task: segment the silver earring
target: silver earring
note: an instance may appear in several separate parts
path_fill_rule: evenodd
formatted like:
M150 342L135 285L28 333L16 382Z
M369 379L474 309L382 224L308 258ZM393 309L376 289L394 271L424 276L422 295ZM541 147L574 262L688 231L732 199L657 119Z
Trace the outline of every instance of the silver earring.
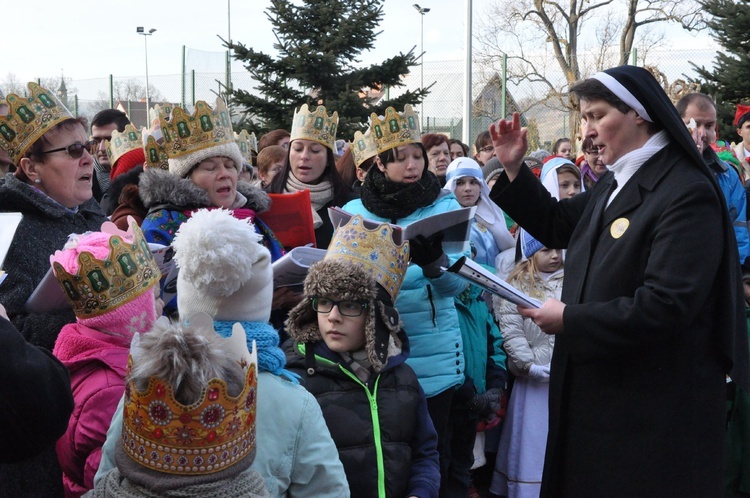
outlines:
M33 181L37 184L40 184L41 183L41 179L37 178Z

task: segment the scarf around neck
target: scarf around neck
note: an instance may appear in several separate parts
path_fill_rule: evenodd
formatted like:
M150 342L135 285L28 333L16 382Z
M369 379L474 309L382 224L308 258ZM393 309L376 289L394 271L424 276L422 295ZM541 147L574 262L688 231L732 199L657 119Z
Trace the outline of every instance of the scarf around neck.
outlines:
M361 192L361 199L364 206L367 210L382 218L397 219L403 218L412 213L417 209L428 206L438 198L441 190L441 184L437 177L431 172L426 170L418 182L410 183L400 183L389 181L378 167L372 167L366 176Z
M285 188L285 192L292 193L303 190L310 190L310 195L311 205L314 228L319 228L324 222L316 212L333 200L334 196L333 183L328 179L323 179L317 184L310 184L299 181L290 171Z
M298 380L299 376L285 369L286 359L284 352L279 347L279 336L275 329L270 325L266 323L243 321L220 321L216 320L214 324L215 331L221 336L226 338L231 336L234 323L240 323L245 331L248 351L252 351L252 344L254 340L257 348L258 362L259 370L269 372L286 379L293 383L298 384Z
M121 474L118 469L114 468L104 476L98 485L87 495L96 498L151 498L161 497L176 498L203 497L207 496L218 497L251 497L264 498L270 496L265 488L264 481L260 474L255 471L247 470L232 478L200 484L191 484L172 490L155 492L131 482Z

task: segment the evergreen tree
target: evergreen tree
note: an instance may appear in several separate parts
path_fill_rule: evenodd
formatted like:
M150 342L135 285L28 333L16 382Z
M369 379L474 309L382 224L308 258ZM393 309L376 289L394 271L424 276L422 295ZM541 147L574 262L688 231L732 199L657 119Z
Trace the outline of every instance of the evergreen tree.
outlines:
M272 23L277 42L274 46L279 52L278 59L237 42L225 43L234 52L233 57L244 62L246 68L258 83L259 97L243 89L235 89L232 94L234 104L245 107L249 122L242 125L252 131L262 132L277 128L290 129L294 110L306 102L311 107L323 104L329 113L335 111L340 115L338 138L352 139L355 130L361 130L372 112L383 114L385 108L392 105L400 110L407 103L414 105L420 102L428 92L424 89L406 92L398 98L374 106L374 99L366 94L367 90L378 91L387 87L402 86L401 77L409 73L409 69L418 63L412 49L370 67L356 68L360 53L373 49L378 33L373 30L382 21L382 0L305 0L301 2L286 0L273 0L266 14Z
M745 103L750 102L750 34L750 0L702 0L702 6L712 17L708 24L714 38L726 51L719 51L714 61L714 66L712 70L692 64L700 77L701 91L712 95L716 101L718 109L719 137L732 141L738 140L733 121L737 103Z

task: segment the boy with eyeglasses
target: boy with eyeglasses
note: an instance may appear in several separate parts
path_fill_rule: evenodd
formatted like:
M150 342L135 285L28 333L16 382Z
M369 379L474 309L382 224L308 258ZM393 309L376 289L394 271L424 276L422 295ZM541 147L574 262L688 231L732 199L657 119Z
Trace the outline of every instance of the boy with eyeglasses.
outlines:
M304 298L290 313L286 326L291 338L285 345L287 368L301 376L301 384L316 397L337 448L353 497L437 497L440 478L436 433L427 409L426 399L414 372L405 362L409 352L408 341L393 303L400 287L408 261L408 245L394 245L388 224L369 231L360 216L356 216L336 232L324 259L311 267L304 284Z

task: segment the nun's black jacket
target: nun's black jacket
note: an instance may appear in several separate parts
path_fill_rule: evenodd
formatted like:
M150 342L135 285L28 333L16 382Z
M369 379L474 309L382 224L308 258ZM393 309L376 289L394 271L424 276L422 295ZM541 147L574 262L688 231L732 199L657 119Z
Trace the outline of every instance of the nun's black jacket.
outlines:
M563 316L564 332L557 335L551 370L549 431L542 490L542 497L661 497L722 497L726 389L725 376L729 369L739 285L734 267L738 260L726 247L735 240L714 181L692 163L680 147L672 143L644 163L605 210L615 177L609 172L591 190L558 203L525 166L512 183L503 172L490 197L517 222L547 247L567 248L562 300L566 305ZM628 226L619 237L614 228Z

